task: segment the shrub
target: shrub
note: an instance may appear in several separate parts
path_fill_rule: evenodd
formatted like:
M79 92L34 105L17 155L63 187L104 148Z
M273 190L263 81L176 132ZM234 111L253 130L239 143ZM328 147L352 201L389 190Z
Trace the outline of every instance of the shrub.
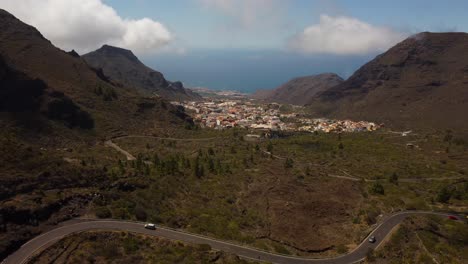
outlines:
M375 261L375 257L374 250L371 248L369 248L366 254L366 260L369 262L373 262Z
M354 217L352 221L354 225L355 224L359 224L360 222L360 218L358 217Z
M211 251L212 247L208 244L199 244L197 247L198 251L206 252L207 251Z
M288 255L292 254L291 253L290 251L286 249L283 245L279 244L276 244L276 242L273 246L275 251L281 254Z
M103 91L102 90L102 94L104 101L111 101L118 98L117 94L113 88L109 87L105 87Z
M368 211L366 215L366 219L365 219L368 225L371 225L376 223L377 221L378 212L374 211Z
M436 201L442 203L447 203L450 199L451 197L451 193L447 187L446 186L441 189L440 188L438 195L437 193Z
M370 188L370 192L374 194L383 195L385 194L385 191L383 185L378 182L375 182Z
M138 206L135 209L135 216L138 221L146 221L147 219L147 214L146 212L142 207Z
M343 254L348 252L348 248L345 245L341 244L337 246L336 249L337 253L339 254Z
M284 165L286 169L293 168L294 162L291 158L287 158Z
M123 244L124 249L126 254L129 254L137 252L139 249L139 241L136 239L132 237L127 237L129 238L124 239Z
M101 219L104 218L110 218L112 216L110 210L106 207L98 207L97 209L96 207L95 213L96 217L101 218Z

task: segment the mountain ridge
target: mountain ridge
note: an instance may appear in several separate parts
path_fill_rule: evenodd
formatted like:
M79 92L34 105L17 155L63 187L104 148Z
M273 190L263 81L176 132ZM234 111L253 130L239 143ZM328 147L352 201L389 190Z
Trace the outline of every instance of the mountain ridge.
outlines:
M75 123L74 118L87 112L94 121L93 129L101 135L107 135L109 131L123 130L127 133L134 129L147 129L150 122L158 123L163 120L171 120L175 123L184 123L185 117L179 120L180 114L177 109L157 98L151 98L140 95L132 88L110 82L97 70L91 68L83 59L72 52L68 53L56 47L35 28L22 22L11 14L4 10L0 10L0 56L7 67L26 76L32 80L41 80L46 85L42 96L41 106L34 111L50 118L52 116L70 126ZM162 120L154 119L153 111L158 113ZM140 105L152 105L153 107L142 110ZM49 115L51 109L57 109L56 114ZM165 105L164 109L161 105Z
M339 118L364 119L381 122L397 128L409 129L413 128L436 129L454 129L466 131L468 126L464 124L465 117L463 113L468 112L468 33L437 33L423 32L410 37L398 44L361 67L347 80L341 84L318 94L308 103L309 108L316 114Z
M97 50L83 55L82 58L92 67L96 69L102 69L104 75L108 77L114 81L122 83L123 85L137 89L141 94L153 95L155 94L169 100L200 100L201 97L188 89L184 88L182 82L171 82L165 79L162 73L152 69L139 60L137 56L130 50L118 47L112 46L106 44Z
M343 79L336 74L332 73L324 73L320 74L294 78L279 87L272 90L259 90L251 96L255 99L263 100L271 102L283 103L299 105L304 105L319 92L324 91L343 82Z

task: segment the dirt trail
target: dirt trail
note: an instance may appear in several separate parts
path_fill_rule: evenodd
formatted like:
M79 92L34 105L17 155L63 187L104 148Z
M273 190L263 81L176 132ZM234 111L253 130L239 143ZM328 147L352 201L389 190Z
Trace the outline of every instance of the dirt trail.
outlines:
M105 142L105 145L115 149L116 150L121 153L125 155L127 159L127 160L132 161L137 159L133 156L133 155L121 148L110 140L109 140Z

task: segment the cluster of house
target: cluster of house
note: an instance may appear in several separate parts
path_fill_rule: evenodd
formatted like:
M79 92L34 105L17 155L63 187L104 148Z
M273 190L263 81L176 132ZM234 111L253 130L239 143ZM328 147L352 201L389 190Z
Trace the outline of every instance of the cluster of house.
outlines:
M372 122L362 121L357 121L357 122L349 120L335 120L325 119L319 118L321 119L302 119L298 120L303 124L297 129L300 131L307 131L309 132L320 131L328 133L337 132L355 132L374 131L380 128L382 126L376 124Z
M279 110L274 108L268 107L268 105L257 105L249 101L239 100L240 101L232 100L227 101L221 100L219 101L191 102L173 102L174 104L181 105L194 113L194 120L204 127L219 129L223 129L235 127L272 130L287 130L289 126L280 120Z
M280 114L280 105L276 104L266 104L260 105L248 100L211 100L213 101L191 102L173 102L173 104L180 105L186 109L193 113L194 120L203 127L218 129L224 129L236 127L253 129L253 130L286 131L306 131L311 132L320 131L328 133L335 132L349 132L372 131L376 130L380 127L374 123L362 121L356 122L348 120L311 119L302 117L296 113ZM288 123L283 121L288 119Z

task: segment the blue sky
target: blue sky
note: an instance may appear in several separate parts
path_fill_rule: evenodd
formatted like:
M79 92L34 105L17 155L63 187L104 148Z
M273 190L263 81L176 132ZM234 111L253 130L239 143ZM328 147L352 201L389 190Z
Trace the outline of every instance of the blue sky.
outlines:
M458 0L405 0L382 1L368 0L288 0L282 1L281 20L274 28L269 28L266 33L260 34L254 30L240 29L229 32L237 37L234 44L229 36L220 35L219 25L232 23L231 19L221 12L203 6L200 0L178 0L174 1L160 0L139 0L135 1L117 0L106 0L106 2L117 10L119 14L125 17L139 18L143 16L152 18L165 24L189 48L206 48L210 49L237 48L284 49L284 42L295 33L301 31L306 27L317 22L321 14L338 15L353 17L374 25L387 26L403 32L414 33L425 31L468 31L468 21L465 16L468 9L468 1ZM254 37L258 34L262 37Z
M145 64L164 73L171 80L181 80L187 86L201 86L217 89L232 89L246 91L254 91L258 89L273 88L295 77L326 72L334 72L346 78L365 63L411 35L423 31L443 32L450 31L468 31L468 21L466 17L468 0L396 0L390 1L368 0L135 0L49 0L45 1L29 0L0 0L0 6L24 21L36 27L55 45L64 50L76 49L81 55L96 49L105 44L131 49Z
M377 27L385 27L402 34L402 38L423 31L468 31L468 21L466 17L468 1L401 0L387 1L366 0L318 1L311 0L283 1L276 21L272 21L273 25L262 25L258 28L245 28L236 23L234 18L218 10L200 4L199 0L173 1L137 1L130 8L126 1L118 0L105 1L115 7L121 15L135 18L143 16L148 16L167 25L187 52L183 57L172 54L163 54L152 56L144 56L147 64L162 71L171 79L181 79L189 86L206 86L217 89L235 89L250 92L258 89L273 88L294 77L332 71L346 78L361 66L384 50L370 50L366 53L337 55L308 54L292 52L288 48L288 41L309 26L319 23L321 14L354 18Z

